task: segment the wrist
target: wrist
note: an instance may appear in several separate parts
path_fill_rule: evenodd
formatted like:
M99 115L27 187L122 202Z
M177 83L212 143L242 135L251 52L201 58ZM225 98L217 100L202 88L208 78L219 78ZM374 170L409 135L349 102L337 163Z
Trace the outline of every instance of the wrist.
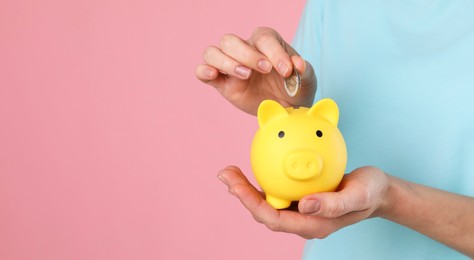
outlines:
M388 181L387 188L385 193L382 199L378 213L379 213L378 217L397 222L397 218L401 215L404 210L403 205L407 203L406 197L411 195L409 195L411 189L408 183L398 178L385 173L387 177Z
M383 173L385 176L387 181L386 183L386 187L381 195L378 207L373 213L373 217L379 217L387 219L392 219L396 214L396 206L399 199L400 191L400 181L399 179L388 174L384 172Z

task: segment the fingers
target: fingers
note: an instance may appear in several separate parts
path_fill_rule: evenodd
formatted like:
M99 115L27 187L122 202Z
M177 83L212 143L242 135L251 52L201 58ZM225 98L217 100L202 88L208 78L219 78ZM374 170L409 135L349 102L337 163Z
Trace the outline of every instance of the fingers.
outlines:
M249 41L259 51L266 57L268 58L273 67L277 70L280 75L284 77L288 77L292 73L293 65L291 60L290 55L295 55L296 53L281 37L276 31L270 28L257 28L252 35Z
M232 76L244 80L250 78L253 69L254 70L263 73L269 73L272 69L272 65L265 56L247 42L233 34L227 34L221 38L219 47L211 46L205 49L203 57L205 64L216 69L218 71L224 74ZM203 74L201 78L206 77Z
M218 71L214 68L205 64L200 64L196 67L196 71L195 73L197 78L202 81L207 83L208 82L214 80L218 77Z
M219 172L217 176L223 183L227 185L230 189L237 185L251 185L247 178L246 178L238 167L234 166L227 166L227 167L223 169Z
M232 34L226 34L221 39L220 45L222 52L237 61L242 65L247 67L258 71L262 73L269 73L272 68L271 64L263 54L258 51L252 46L237 36Z
M306 197L300 201L299 208L300 212L304 214L308 214L320 216L328 218L336 218L344 215L350 212L357 211L361 211L366 209L359 199L356 197L352 197L348 196L344 193L337 193L322 193L310 195Z
M295 55L291 57L292 65L293 63L294 68L296 68L300 74L301 75L305 76L306 66L306 62L301 56Z
M248 79L251 73L251 69L243 65L239 62L225 53L220 49L214 46L209 46L205 51L203 57L206 64L214 68L224 74L233 76L242 79Z
M243 174L240 169L234 166L229 166L219 172L218 178L228 186L229 192L237 197L241 202L250 212L257 221L261 223L271 222L270 219L274 217L277 212L274 208L265 201L262 195L248 180Z
M320 217L303 215L296 211L282 210L276 210L271 205L266 202L260 192L252 185L238 168L234 166L229 166L218 173L218 178L228 186L230 193L236 196L252 215L256 221L263 224L272 231L279 232L283 232L296 234L304 238L308 239L316 237L323 238L335 231L336 225Z
M257 221L264 224L272 231L284 232L296 234L306 239L315 238L324 238L336 231L347 226L358 222L370 217L376 205L377 197L383 196L377 189L384 185L383 172L377 173L366 168L358 170L344 177L338 192L319 193L306 196L299 203L299 211L283 210L276 210L265 201L261 193L254 187L237 167L230 166L219 172L218 176L224 183L228 185L230 193L236 196L249 211Z
M281 38L277 32L269 28L258 28L252 35L250 39L246 41L233 34L226 34L221 38L219 46L210 46L204 50L204 65L208 65L207 69L200 68L196 70L196 74L199 79L206 82L217 77L216 72L231 76L245 80L250 78L253 70L263 74L269 73L274 67L282 77L287 77L291 74L293 67L293 61L291 57L297 53ZM301 58L295 58L297 69L301 69L300 73L304 71L304 63ZM213 72L210 68L214 68Z

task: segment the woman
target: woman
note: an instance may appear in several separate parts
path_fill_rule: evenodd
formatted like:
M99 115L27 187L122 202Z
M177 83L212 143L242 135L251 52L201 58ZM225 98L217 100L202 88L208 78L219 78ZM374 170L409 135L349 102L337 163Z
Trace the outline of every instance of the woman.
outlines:
M474 20L474 1L364 1L308 1L292 48L274 29L258 27L247 41L231 34L223 36L219 46L208 47L204 54L204 63L196 67L196 76L202 81L213 86L228 100L243 111L254 114L260 102L265 99L275 99L285 106L311 106L318 87L317 98L328 97L337 101L340 110L339 126L346 140L348 151L348 170L337 192L307 195L298 203L298 211L285 210L277 211L265 202L258 190L250 184L237 166L228 166L217 175L258 221L275 231L290 232L309 239L303 258L312 259L461 259L474 256L474 144ZM302 75L302 90L296 97L289 97L284 90L282 77L288 77L294 68Z

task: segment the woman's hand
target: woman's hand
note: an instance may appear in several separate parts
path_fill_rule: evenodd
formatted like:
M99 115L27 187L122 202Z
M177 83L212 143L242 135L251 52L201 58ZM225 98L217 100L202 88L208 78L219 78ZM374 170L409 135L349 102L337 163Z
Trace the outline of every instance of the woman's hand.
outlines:
M314 238L324 238L336 231L350 225L372 217L381 217L417 231L469 256L474 258L474 198L453 193L409 182L389 175L374 167L360 167L344 177L336 192L317 193L306 196L299 201L298 211L286 210L276 210L264 200L264 195L251 184L237 167L230 166L219 172L218 176L228 187L231 194L235 195L250 212L257 221L264 224L271 230L293 233L307 239Z
M211 46L205 49L203 57L204 63L197 66L196 71L196 77L204 83L214 86L227 100L240 109L255 116L259 103L266 99L273 99L285 106L312 106L316 89L316 78L313 69L309 63L305 62L289 44L285 42L277 32L270 28L257 28L248 40L244 40L233 34L224 35L221 39L219 46ZM297 69L301 76L302 85L299 93L294 97L289 97L283 87L283 79L291 75L293 68Z
M384 172L374 167L365 167L357 169L351 173L344 176L339 188L336 192L317 193L304 197L298 204L299 211L287 210L277 210L265 201L264 195L254 187L237 167L230 166L219 172L218 176L228 187L231 194L235 195L250 212L257 222L265 224L270 230L293 233L307 239L316 238L323 238L344 227L381 214L392 206L386 200L389 187L389 178Z

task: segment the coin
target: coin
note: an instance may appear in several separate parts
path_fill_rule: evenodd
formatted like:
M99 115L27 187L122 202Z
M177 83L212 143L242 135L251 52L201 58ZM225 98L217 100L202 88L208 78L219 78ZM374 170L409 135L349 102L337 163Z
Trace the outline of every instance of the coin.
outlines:
M296 69L297 68L293 68L293 72L289 77L284 79L284 87L287 93L290 97L295 97L298 92L301 86L301 79L299 74Z

